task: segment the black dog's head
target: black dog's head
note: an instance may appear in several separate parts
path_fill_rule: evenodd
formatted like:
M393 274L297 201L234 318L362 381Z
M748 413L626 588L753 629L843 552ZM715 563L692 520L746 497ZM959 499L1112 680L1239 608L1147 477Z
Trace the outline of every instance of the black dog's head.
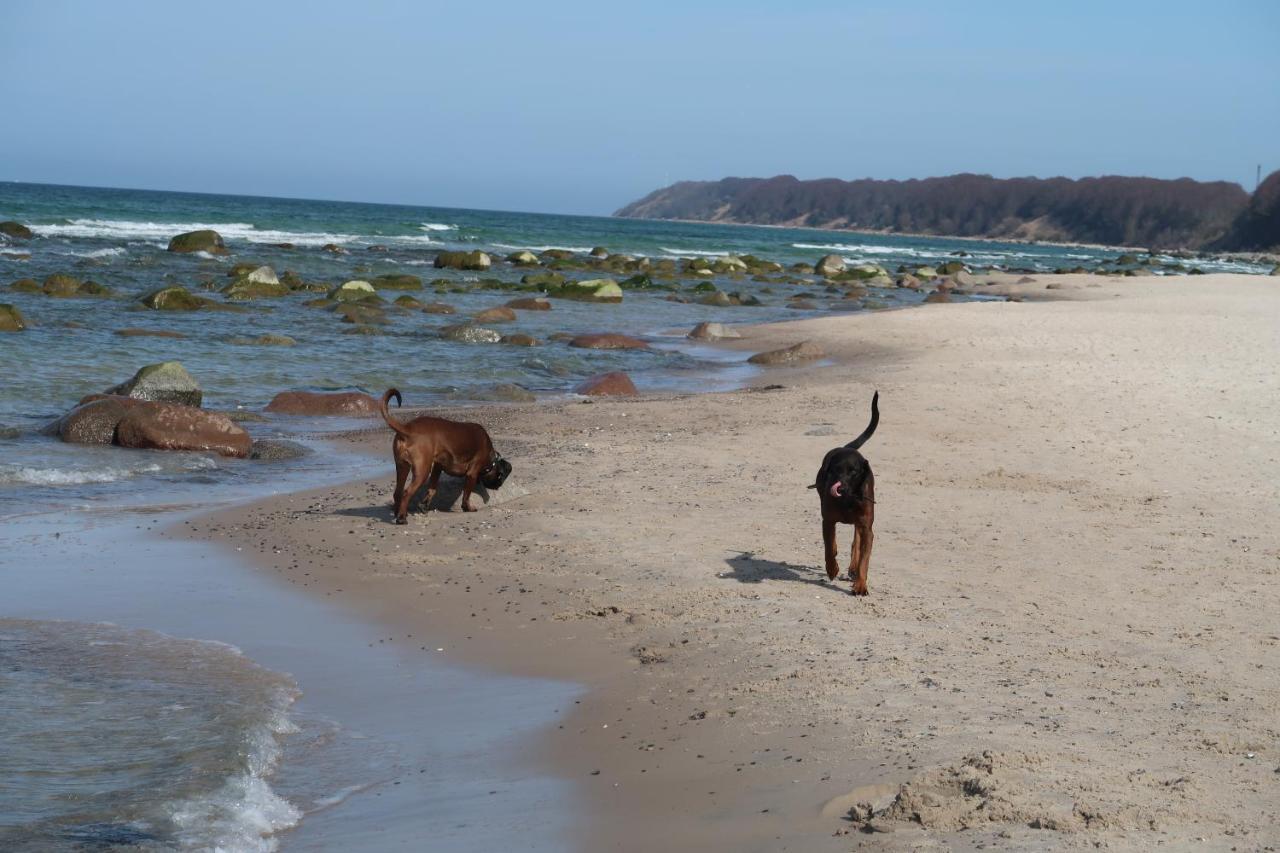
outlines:
M837 448L829 453L824 460L815 482L815 487L821 491L824 497L844 503L853 503L863 499L868 467L867 462L858 451L848 448Z
M499 454L495 452L491 462L481 471L480 482L488 489L499 489L511 473L512 465Z

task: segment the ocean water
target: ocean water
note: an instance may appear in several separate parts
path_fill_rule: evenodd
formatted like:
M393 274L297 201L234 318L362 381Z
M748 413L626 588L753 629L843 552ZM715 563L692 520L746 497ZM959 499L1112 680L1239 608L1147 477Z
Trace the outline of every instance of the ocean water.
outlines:
M554 342L533 348L452 343L438 338L438 328L511 298L510 292L473 288L479 275L431 268L439 250L483 248L496 258L488 277L513 284L526 272L500 260L515 249L588 251L594 247L655 259L749 254L788 265L834 251L853 263L932 264L963 256L972 267L1038 271L1105 264L1118 250L419 207L0 183L0 220L19 219L38 233L32 241L0 241L0 302L15 303L32 325L24 333L0 334L0 525L40 524L75 533L94 519L208 504L367 473L369 464L326 452L283 463L63 444L38 432L83 397L126 379L141 365L177 359L202 383L206 408L258 410L279 390L401 389L409 406L474 400L496 383L519 383L542 397L566 396L585 376L625 369L643 390L728 388L748 375L743 356L692 345L670 332L704 321L764 322L829 312L839 298L817 281L801 284L716 276L717 288L755 295L761 307L716 307L667 301L665 292L629 291L617 306L555 300L551 312L521 312L517 322L500 327L547 340L554 332L614 331L649 337L655 348L642 352L578 350ZM140 619L109 626L92 599L75 610L47 608L33 620L12 582L37 565L8 565L0 614L0 850L273 849L276 834L344 788L338 771L313 774L320 782L272 787L272 780L290 776L288 742L328 737L300 725L293 701L309 684L260 666L231 646L190 636L221 638L219 625L157 624L157 611L117 605L112 612ZM379 335L354 335L334 315L304 305L315 293L252 301L243 312L157 313L138 306L138 296L174 283L216 299L231 266L247 261L331 284L398 271L445 282L441 296L430 286L416 297L457 307L450 317L391 309ZM66 273L110 286L114 298L63 299L8 290L10 281ZM323 443L325 433L358 422L269 416L245 427L254 435ZM170 236L205 226L221 232L231 252L226 256L176 255L165 251ZM102 543L63 551L39 572L78 570L105 550ZM911 308L924 294L874 289L863 309ZM261 347L234 341L269 333L290 335L296 347ZM1204 271L1266 272L1233 260L1196 260ZM125 327L179 333L181 338L118 336ZM817 308L793 310L786 297L807 292ZM165 581L151 578L129 594L145 595ZM460 834L450 849L481 849Z

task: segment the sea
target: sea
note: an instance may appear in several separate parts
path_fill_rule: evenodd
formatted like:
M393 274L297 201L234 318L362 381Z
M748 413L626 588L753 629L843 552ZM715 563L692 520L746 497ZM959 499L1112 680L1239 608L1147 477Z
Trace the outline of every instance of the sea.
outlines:
M40 431L84 397L127 379L142 365L177 359L201 383L206 408L256 413L281 390L401 390L407 405L444 407L491 398L494 386L515 383L543 399L566 398L586 376L625 370L643 392L680 392L732 388L753 375L743 355L689 343L682 332L701 322L757 323L844 312L913 308L925 295L908 289L876 288L855 304L816 281L714 275L715 287L755 298L753 307L700 305L691 280L678 279L682 302L661 290L630 290L618 305L555 300L551 311L524 312L500 330L528 333L544 343L535 347L459 343L440 338L438 329L516 296L491 284L515 285L529 270L505 262L510 252L560 249L585 257L593 248L656 260L752 256L789 266L835 252L851 264L878 264L889 270L961 260L972 270L1039 272L1113 264L1120 249L347 202L1 183L0 220L22 221L36 233L32 240L0 240L0 301L18 307L30 328L0 335L0 524L21 547L0 547L0 728L0 848L18 850L272 850L311 814L388 779L387 766L350 758L363 747L334 733L350 731L340 709L300 713L297 699L309 691L296 653L286 673L246 653L246 644L270 658L279 641L223 622L171 618L172 607L136 607L136 598L175 581L162 574L137 581L125 604L98 607L85 594L102 575L79 574L132 532L132 518L185 518L200 508L368 474L374 462L325 452L281 463L65 444ZM244 311L160 312L140 305L143 294L175 283L216 301L232 267L247 262L331 286L391 273L413 273L426 283L416 297L454 306L453 316L392 309L374 334L356 334L333 314L304 304L322 294L307 292L243 303ZM319 447L327 434L362 422L257 415L244 426L257 438L286 438ZM107 285L111 298L63 298L12 290L9 283L59 273ZM650 340L649 351L577 350L551 340L554 333L621 332ZM220 232L230 252L224 255L169 253L168 240L178 233L207 228ZM306 785L289 756L320 740L343 744L343 759L328 757ZM495 264L484 273L434 269L441 250L489 252ZM1158 260L1214 272L1268 272L1242 259L1162 257ZM513 827L511 839L453 834L450 849L493 849L527 831ZM288 335L292 347L252 344L261 335ZM66 587L24 583L68 571ZM181 337L121 336L118 330L139 328ZM572 694L550 686L547 708ZM521 683L509 689L530 697L541 690Z

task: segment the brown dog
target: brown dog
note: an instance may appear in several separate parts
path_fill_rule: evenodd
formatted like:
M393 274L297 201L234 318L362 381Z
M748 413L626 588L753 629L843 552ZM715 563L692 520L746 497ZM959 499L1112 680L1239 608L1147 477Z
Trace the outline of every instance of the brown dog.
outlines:
M392 447L397 473L397 480L393 498L396 524L406 524L410 500L426 482L427 490L423 505L429 507L436 493L441 471L465 479L461 501L462 509L467 512L475 511L470 502L471 495L478 482L490 489L499 489L511 472L512 466L494 448L487 432L481 425L422 415L404 424L391 417L388 404L393 397L399 407L402 403L400 392L393 388L386 391L380 402L380 413L396 434ZM411 472L413 476L412 482L406 487Z
M845 446L833 449L826 454L811 488L817 488L820 497L826 569L829 579L835 580L839 573L837 558L836 523L852 524L855 528L848 575L853 582L852 595L868 595L867 579L869 560L872 548L875 497L874 492L874 478L870 465L858 450L873 434L878 424L878 391L873 395L871 421L861 435Z

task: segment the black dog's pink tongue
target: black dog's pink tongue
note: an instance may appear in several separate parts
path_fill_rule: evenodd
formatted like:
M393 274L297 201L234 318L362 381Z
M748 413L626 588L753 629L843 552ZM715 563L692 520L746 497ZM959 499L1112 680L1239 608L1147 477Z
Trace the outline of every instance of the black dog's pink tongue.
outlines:
M840 481L836 481L831 486L829 491L831 496L837 498L842 497L843 485Z

